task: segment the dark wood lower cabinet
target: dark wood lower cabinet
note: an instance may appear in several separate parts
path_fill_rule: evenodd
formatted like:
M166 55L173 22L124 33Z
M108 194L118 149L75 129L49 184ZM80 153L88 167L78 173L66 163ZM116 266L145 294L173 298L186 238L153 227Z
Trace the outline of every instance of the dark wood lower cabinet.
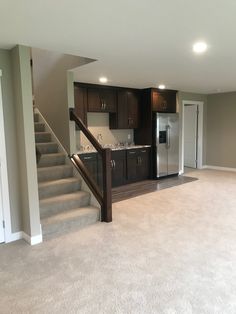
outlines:
M112 151L111 158L112 187L117 187L125 184L148 179L150 178L150 148L145 148L141 149L132 149ZM101 190L103 185L102 183L103 177L103 173L101 157L96 153L88 153L84 154L79 154L79 156L88 170L92 177L98 185Z
M112 158L111 162L112 172L112 187L114 187L122 185L126 183L126 151L124 150L120 150L122 151L112 151Z
M142 149L137 149L127 150L127 183L135 182L136 181L145 180L149 178L150 176L150 149L148 148L144 148Z
M95 182L99 183L98 180L98 168L97 153L87 153L85 154L80 154L79 156L82 161L84 165L87 169L91 176L95 181Z

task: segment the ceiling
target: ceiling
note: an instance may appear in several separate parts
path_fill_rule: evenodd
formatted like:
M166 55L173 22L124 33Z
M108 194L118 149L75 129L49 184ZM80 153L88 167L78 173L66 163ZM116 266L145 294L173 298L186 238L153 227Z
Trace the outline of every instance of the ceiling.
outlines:
M89 0L43 0L39 1L25 0L0 0L0 48L11 48L17 43L50 50L87 57L98 60L76 70L76 80L81 81L98 83L98 78L103 75L108 77L108 84L141 88L156 86L161 83L165 84L167 88L202 93L210 93L230 91L236 91L236 42L235 38L236 22L235 16L236 8L236 0L141 0ZM204 55L194 55L192 51L192 44L198 40L205 40L210 47Z

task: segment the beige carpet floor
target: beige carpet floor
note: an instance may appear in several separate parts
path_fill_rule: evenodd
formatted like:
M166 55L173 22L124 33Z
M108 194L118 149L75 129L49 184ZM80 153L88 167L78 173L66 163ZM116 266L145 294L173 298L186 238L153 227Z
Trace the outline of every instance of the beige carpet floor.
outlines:
M37 246L31 247L22 241L0 246L0 313L59 313L110 314L117 313L200 314L236 314L236 173L201 170L188 175L197 176L199 180L175 187L148 194L114 204L114 222L110 224L99 223L79 231L62 235L56 239L49 239Z

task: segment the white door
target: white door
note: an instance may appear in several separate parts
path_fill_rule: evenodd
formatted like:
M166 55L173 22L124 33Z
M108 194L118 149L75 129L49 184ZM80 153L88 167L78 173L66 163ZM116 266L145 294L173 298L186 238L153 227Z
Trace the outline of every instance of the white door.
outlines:
M198 127L198 105L190 105L186 104L185 106L184 104L184 166L193 168L197 168L197 149Z
M2 223L4 219L3 218L3 205L2 190L2 186L1 169L1 159L0 161L0 243L4 242L5 240L4 232L3 223Z
M4 127L3 112L2 100L1 83L1 78L2 72L0 69L0 243L4 242L5 240L5 235L3 223L3 203L4 205L3 199L3 195L2 190L3 192L2 186L3 188L2 171L2 164L3 158L6 158L5 139Z

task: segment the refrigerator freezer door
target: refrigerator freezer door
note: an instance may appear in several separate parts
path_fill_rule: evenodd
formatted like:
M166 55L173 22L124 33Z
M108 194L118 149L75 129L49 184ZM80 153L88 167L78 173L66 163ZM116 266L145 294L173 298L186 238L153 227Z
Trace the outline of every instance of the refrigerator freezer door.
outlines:
M166 126L168 125L168 116L165 114L157 114L156 117L157 121L156 122L156 139L157 153L156 157L157 167L157 177L167 176L168 172L168 161L167 152L168 154L167 145L167 130Z
M178 114L169 114L168 117L168 132L167 136L168 140L168 175L175 174L179 173L179 121Z

